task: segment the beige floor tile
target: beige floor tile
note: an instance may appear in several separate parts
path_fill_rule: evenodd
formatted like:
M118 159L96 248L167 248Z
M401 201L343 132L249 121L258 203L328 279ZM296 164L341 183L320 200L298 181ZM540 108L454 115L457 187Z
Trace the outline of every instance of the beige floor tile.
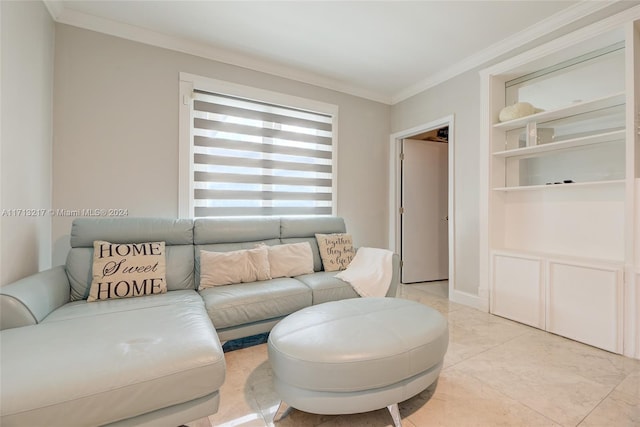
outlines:
M190 423L186 424L187 427L212 427L212 425L208 418L204 418L197 420Z
M640 426L640 399L618 391L614 391L593 410L579 426L582 427L600 427L605 426L628 427L635 427Z
M462 372L450 370L442 372L438 381L421 394L401 404L401 411L415 426L552 426L557 425L549 419L511 398L488 386L482 382Z
M630 374L620 383L616 389L616 391L619 391L639 400L640 400L640 369Z
M225 358L227 366L227 373L225 382L220 391L220 406L217 413L208 418L214 426L239 426L248 427L258 426L262 427L267 425L254 394L253 387L256 382L266 379L260 376L269 374L262 369L257 369L267 361L266 344L226 353Z
M427 282L420 283L414 284L401 284L401 287L405 289L416 289L439 296L448 299L449 289L449 283L446 279L445 281Z
M499 346L457 364L453 369L469 374L508 396L517 400L557 422L566 425L576 425L588 415L626 376L635 363L628 363L629 359L546 333L535 330Z
M450 301L448 299L423 290L418 287L410 287L414 285L401 285L399 296L401 298L412 300L422 303L438 310L445 316L449 313L467 307Z

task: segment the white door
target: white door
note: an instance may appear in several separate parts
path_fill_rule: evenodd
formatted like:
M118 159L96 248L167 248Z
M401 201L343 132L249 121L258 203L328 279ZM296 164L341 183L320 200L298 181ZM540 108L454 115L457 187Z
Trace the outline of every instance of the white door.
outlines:
M401 256L403 263L401 271L401 283L412 283L448 279L448 143L405 139L401 142L404 159L402 164Z

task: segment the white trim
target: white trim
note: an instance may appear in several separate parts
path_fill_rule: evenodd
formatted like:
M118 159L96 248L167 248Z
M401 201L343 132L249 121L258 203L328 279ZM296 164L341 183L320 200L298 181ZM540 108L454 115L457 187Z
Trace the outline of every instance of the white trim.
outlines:
M53 19L60 23L103 33L146 44L241 67L308 84L314 85L390 105L396 104L415 95L522 46L542 36L611 6L612 2L600 2L584 1L559 12L538 23L527 28L421 81L394 94L387 94L349 84L339 80L241 54L184 38L168 35L136 26L88 14L64 7L64 3L59 0L43 0Z
M620 31L620 40L625 36L621 30L623 25L631 20L640 18L640 6L636 6L618 14L610 16L595 23L582 28L546 43L533 48L521 54L512 57L504 61L484 69L480 71L481 76L501 74L508 71L523 65L573 46L585 41L596 39L606 33L613 31Z
M632 337L635 333L635 349L631 348L634 344L633 338L630 340L628 348L625 348L625 355L631 357L638 359L640 359L640 292L637 288L640 284L640 268L635 273L635 278L631 279L627 279L630 286L635 286L635 324L626 332Z
M192 94L193 90L201 90L233 96L325 114L332 117L332 215L338 215L338 117L339 109L337 105L249 86L237 84L221 80L180 72L179 79L179 181L178 189L179 218L194 218L193 189L193 167L191 159L193 158L192 130L193 114L193 103Z
M565 9L525 29L470 56L403 90L391 97L391 105L398 103L466 72L482 65L500 56L523 46L527 43L566 26L571 23L597 12L611 5L611 3L603 2L582 2Z
M338 107L337 105L273 91L211 78L184 72L180 72L180 81L184 81L191 82L196 90L197 89L219 93L291 107L294 107L334 116L338 114Z
M390 97L379 92L353 86L336 79L329 78L318 74L289 67L217 47L204 43L197 42L181 37L172 36L132 25L83 13L75 10L65 8L59 16L54 18L57 22L126 39L145 44L175 51L272 75L333 90L390 105Z
M640 253L636 253L640 244L640 220L640 202L640 189L638 185L640 179L636 178L637 165L638 151L640 123L640 80L637 76L638 71L636 67L640 66L640 23L631 21L626 24L625 31L626 47L625 68L627 100L626 105L626 120L628 124L626 130L626 183L625 196L626 202L625 223L624 229L634 238L626 239L625 254L626 261L624 291L624 344L623 355L640 359L640 292L638 288L640 282L634 267L640 269Z
M448 155L448 204L449 220L448 224L449 256L449 296L455 291L455 277L456 258L455 243L455 158L454 154L455 148L455 116L451 115L405 130L390 135L389 162L389 214L388 247L396 253L401 253L400 237L400 220L399 209L401 205L400 170L400 152L402 139L408 138L417 134L446 126L449 126Z
M179 85L179 143L178 148L179 152L178 163L178 218L192 218L194 210L192 194L193 194L193 165L191 161L193 157L192 131L193 113L193 102L192 95L194 87L193 82L180 80Z
M484 302L479 296L468 293L463 291L449 289L449 300L453 302L461 304L475 308L481 311L488 312L488 309L485 308Z
M42 0L44 4L51 16L54 21L58 21L61 15L65 12L65 8L62 0Z

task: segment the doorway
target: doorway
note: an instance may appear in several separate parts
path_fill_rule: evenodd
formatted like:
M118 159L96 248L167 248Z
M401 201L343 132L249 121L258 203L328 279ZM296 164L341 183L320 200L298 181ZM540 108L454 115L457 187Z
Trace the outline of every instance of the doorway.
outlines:
M454 126L453 115L391 135L390 190L390 216L389 239L391 248L401 256L401 283L407 284L427 282L444 283L448 294L452 293L455 285L454 194L453 144Z
M401 204L400 213L401 257L402 261L401 282L406 284L410 283L429 282L448 280L448 223L448 127L444 127L402 140L401 171Z

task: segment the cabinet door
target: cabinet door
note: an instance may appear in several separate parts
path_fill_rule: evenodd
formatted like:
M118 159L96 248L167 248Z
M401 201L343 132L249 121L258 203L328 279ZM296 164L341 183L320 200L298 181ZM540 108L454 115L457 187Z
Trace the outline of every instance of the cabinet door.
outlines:
M622 268L577 265L562 261L549 261L548 275L546 323L548 331L613 352L622 353L622 336L621 332L622 324Z
M491 313L539 328L544 329L545 325L544 312L544 299L542 267L542 262L539 258L502 254L494 254L493 261L493 276L491 298Z

